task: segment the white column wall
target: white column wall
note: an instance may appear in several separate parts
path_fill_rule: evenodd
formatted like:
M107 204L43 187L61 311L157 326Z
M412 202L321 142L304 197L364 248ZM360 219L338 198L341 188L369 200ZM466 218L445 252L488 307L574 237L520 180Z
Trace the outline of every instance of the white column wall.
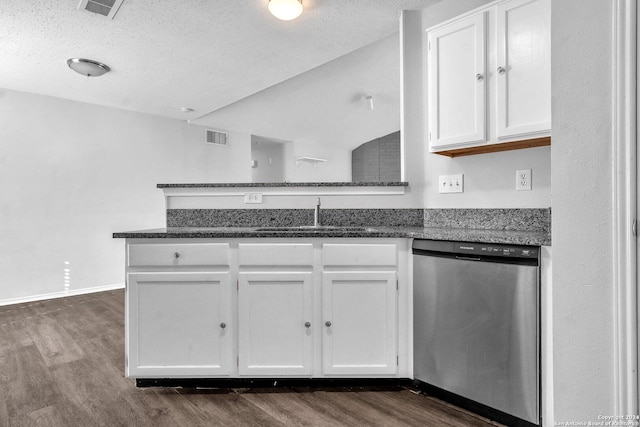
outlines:
M598 416L617 415L615 403L615 355L613 270L615 261L613 257L612 86L612 55L613 1L591 0L553 0L552 5L552 110L553 130L551 152L551 174L553 189L552 230L553 252L554 405L556 422L577 421L599 421Z

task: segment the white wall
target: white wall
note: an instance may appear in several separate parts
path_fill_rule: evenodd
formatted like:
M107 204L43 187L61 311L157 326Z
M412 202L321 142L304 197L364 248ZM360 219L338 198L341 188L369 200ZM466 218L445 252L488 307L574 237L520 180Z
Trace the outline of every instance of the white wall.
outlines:
M613 276L615 261L612 257L613 238L612 155L612 11L614 2L598 0L552 0L552 99L553 127L552 158L553 208L552 212L554 345L555 421L597 421L597 415L618 415L614 403L615 390L614 375L614 314Z
M251 157L252 162L256 162L255 166L251 166L251 182L256 183L267 183L280 182L284 181L284 144L262 144L260 145L252 144Z
M285 179L290 182L351 182L351 157L350 150L340 149L334 146L313 143L299 142L292 142L287 144L288 148L284 153L285 169ZM328 161L316 165L308 162L299 162L297 165L295 159L299 157L310 157L324 159Z
M400 19L401 67L401 147L403 180L408 181L410 185L411 196L416 204L414 207L424 207L423 193L424 195L425 167L424 144L425 138L423 120L425 112L423 105L423 87L424 73L422 67L423 48L422 43L422 11L403 11Z
M250 181L250 136L231 133L227 149L204 144L204 129L184 122L53 98L6 90L0 90L0 209L0 302L92 287L107 286L124 282L124 243L111 238L112 232L165 226L163 192L155 187L157 183L170 182ZM69 286L65 287L64 268L70 269Z
M550 146L529 149L452 158L425 152L425 202L428 207L453 208L546 208L551 206L551 175ZM438 194L438 175L448 175L451 174L464 174L464 194ZM516 173L518 169L532 169L532 191L515 191Z

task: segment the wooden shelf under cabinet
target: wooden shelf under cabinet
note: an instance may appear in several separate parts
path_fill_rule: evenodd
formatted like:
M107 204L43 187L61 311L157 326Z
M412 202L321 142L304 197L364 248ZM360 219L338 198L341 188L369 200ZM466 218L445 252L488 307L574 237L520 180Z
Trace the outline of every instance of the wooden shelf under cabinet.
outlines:
M537 138L512 142L506 143L501 143L486 145L464 148L455 149L443 151L433 152L433 154L437 154L447 156L452 158L455 157L479 154L491 153L536 147L549 146L551 143L551 137L543 137L541 138Z

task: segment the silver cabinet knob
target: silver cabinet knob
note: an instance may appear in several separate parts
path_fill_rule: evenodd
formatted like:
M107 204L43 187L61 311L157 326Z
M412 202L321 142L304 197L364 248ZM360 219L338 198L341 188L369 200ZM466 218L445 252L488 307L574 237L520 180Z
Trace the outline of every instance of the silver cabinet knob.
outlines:
M484 79L484 76L482 74L478 73L477 75L476 73L476 80L480 81Z
M325 324L325 326L330 327L332 324L332 322L330 321L326 321Z
M174 254L174 258L178 259L180 257L180 253L179 252L175 252Z
M220 324L220 328L225 329L227 325L225 325L227 324L223 322L221 323Z
M307 328L310 328L311 324L310 322L305 322L304 326Z
M498 73L500 74L504 74L506 71L506 69L502 67L498 67L497 70Z

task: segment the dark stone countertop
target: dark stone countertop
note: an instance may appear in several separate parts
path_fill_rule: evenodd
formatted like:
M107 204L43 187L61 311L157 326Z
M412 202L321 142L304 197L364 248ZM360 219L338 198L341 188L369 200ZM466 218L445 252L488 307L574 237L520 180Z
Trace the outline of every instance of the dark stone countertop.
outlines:
M402 186L406 187L410 184L407 182L275 182L273 183L199 183L167 184L157 184L157 188L219 188L240 187L244 188L251 187L261 188L262 187L359 187L382 186Z
M182 227L170 227L144 230L112 233L114 238L136 238L140 239L159 238L321 238L416 238L436 240L461 241L504 244L528 245L533 246L551 246L551 237L549 233L537 231L512 231L481 229L457 228L388 227L341 227L321 229L301 229L269 227L230 227L208 228ZM268 231L260 231L259 228L268 228Z

